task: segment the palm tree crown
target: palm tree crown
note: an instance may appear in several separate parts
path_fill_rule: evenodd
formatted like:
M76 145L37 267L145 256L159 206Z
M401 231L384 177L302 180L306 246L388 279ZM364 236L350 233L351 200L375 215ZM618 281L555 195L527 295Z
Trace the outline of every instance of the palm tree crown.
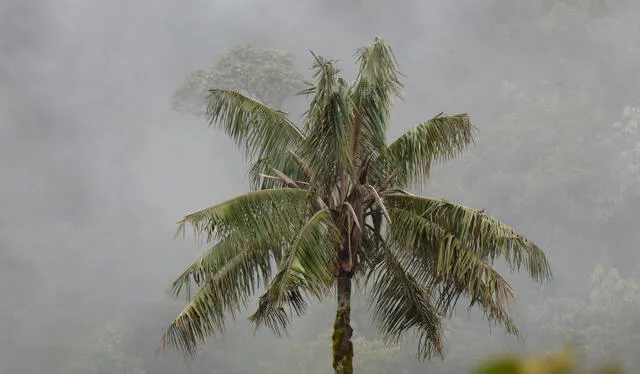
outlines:
M260 292L257 310L249 318L256 327L265 325L277 333L284 332L291 317L304 313L310 301L322 301L337 285L338 307L334 337L334 368L339 372L349 372L351 350L349 319L340 322L341 316L348 315L352 280L370 295L372 317L381 334L393 343L411 329L419 334L418 355L426 359L442 352L441 318L452 311L461 295L482 308L490 322L501 323L509 333L518 334L505 305L516 293L491 264L500 255L513 271L524 267L532 279L541 283L552 277L545 255L536 245L506 225L482 212L444 200L417 196L406 191L410 186L426 183L432 164L450 159L473 144L473 127L467 114L439 115L416 126L389 144L385 138L392 100L400 94L399 71L390 47L379 37L369 46L356 52L360 70L353 84L343 80L333 62L314 55L315 83L304 92L312 97L302 126L298 127L283 113L235 91L211 89L206 119L234 139L250 161L251 192L186 216L180 223L180 231L189 226L215 244L172 284L173 294L189 294L188 305L171 324L162 342L192 355L207 336L224 331L226 317L233 317L248 305L253 295Z

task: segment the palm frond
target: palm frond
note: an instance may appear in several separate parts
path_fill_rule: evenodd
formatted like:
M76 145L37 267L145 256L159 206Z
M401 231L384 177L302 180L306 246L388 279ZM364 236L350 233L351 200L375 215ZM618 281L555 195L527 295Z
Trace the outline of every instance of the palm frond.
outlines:
M305 138L302 132L291 122L287 118L285 113L270 108L254 99L234 91L223 89L214 89L210 91L206 113L206 117L211 125L221 129L235 141L237 145L242 147L250 159L255 160L265 157L276 158L285 156L288 150L299 146Z
M349 137L352 115L352 107L348 93L347 83L338 75L338 70L334 67L332 62L314 55L316 61L314 65L316 71L314 76L317 80L310 106L305 121L305 130L306 136L302 157L313 172L311 180L312 184L321 185L326 189L344 173L352 172L352 157L349 145Z
M367 185L366 187L373 197L376 204L380 211L379 213L382 213L387 220L388 221L392 220L391 219L388 213L385 205L382 199L373 185Z
M384 196L387 207L391 206L411 212L436 224L452 235L464 245L484 260L494 261L498 256L502 257L510 267L512 271L525 267L531 278L537 282L544 282L551 279L552 273L548 262L542 250L536 245L514 229L502 222L481 212L445 200L395 194Z
M352 136L352 146L354 153L358 155L358 150L361 146L368 152L381 153L385 147L385 134L390 115L393 97L400 97L402 85L399 80L400 74L396 61L390 46L382 38L375 38L374 42L369 46L358 49L355 54L360 66L358 75L351 89L351 96L355 109L354 132Z
M284 234L296 230L307 217L313 214L313 203L312 196L305 190L299 189L281 188L253 192L235 197L224 202L186 216L179 224L177 235L183 233L187 225L192 227L196 236L206 235L207 240L224 237L230 233L236 231L274 245L282 242Z
M338 250L342 240L341 233L332 220L331 214L326 210L320 210L309 219L305 225L301 228L292 244L287 248L278 264L277 270L259 304L258 311L250 317L256 327L265 324L277 333L285 329L288 321L288 315L283 311L283 307L286 303L297 316L305 312L307 305L306 297L312 296L320 300L326 295L334 281L334 277L330 271L332 267L336 266Z
M383 260L379 262L373 275L370 294L371 310L374 322L381 334L388 343L396 344L409 331L414 330L418 336L418 356L423 359L430 358L437 354L442 357L443 335L441 327L441 316L438 310L432 303L428 288L421 284L405 269L406 265L396 255L390 246L384 246Z
M275 169L280 172L300 186L307 186L309 183L309 170L299 163L303 160L298 161L294 152L288 152L290 154L271 158L263 158L253 163L249 171L251 186L253 190L283 188L288 187L287 183L274 172Z
M489 263L455 236L427 218L408 210L390 207L389 212L393 220L389 225L388 234L389 243L400 251L402 260L409 264L408 270L418 282L439 293L436 305L441 312L447 314L452 313L460 297L467 296L471 306L477 303L485 313L489 322L501 323L507 332L518 335L517 330L511 319L507 309L508 304L516 295L512 288Z
M394 182L391 186L400 187L412 183L424 183L428 177L433 163L446 161L458 155L473 143L472 133L474 129L467 114L460 114L452 116L438 116L421 124L405 133L388 146L386 154L377 160L376 166L385 168L385 175L391 175L389 182Z
M460 297L464 295L470 300L469 308L477 304L483 311L487 320L491 324L501 324L507 333L519 337L519 331L511 318L508 308L511 302L516 296L516 292L506 280L489 264L472 251L465 250L455 238L449 236L447 240L441 244L438 259L438 276L433 279L433 283L439 294L437 304L438 309L451 316ZM452 263L441 261L445 258L453 259Z
M212 247L210 251L178 278L173 285L173 293L178 295L184 287L189 287L194 278L202 286L183 310L170 325L160 341L163 347L169 346L181 351L187 356L194 356L199 345L205 343L207 336L224 332L226 317L235 318L235 314L247 305L248 300L258 288L265 285L272 272L270 253L261 242L244 236L224 239Z
M269 300L268 294L264 294L260 296L257 310L248 318L256 330L264 325L272 331L278 337L287 332L291 319L291 311L298 316L302 315L307 310L307 302L300 289L293 289L285 295L285 302L290 308L289 314L283 305L278 307Z
M271 251L278 257L279 246L256 240L255 236L245 235L240 231L236 231L231 233L215 244L194 262L184 270L182 274L172 283L169 291L172 296L177 297L186 294L187 300L190 301L192 296L191 291L192 287L202 287L211 279L217 276L217 273L231 261L235 257L239 255L244 251L250 250L255 252L260 251L268 256ZM266 285L270 271L270 269L262 280Z

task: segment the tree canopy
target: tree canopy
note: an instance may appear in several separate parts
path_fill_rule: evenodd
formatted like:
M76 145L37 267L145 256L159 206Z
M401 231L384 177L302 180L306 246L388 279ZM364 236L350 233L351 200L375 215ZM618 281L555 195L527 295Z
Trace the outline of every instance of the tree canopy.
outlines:
M206 108L208 92L212 87L226 88L238 90L274 108L280 108L285 99L304 88L304 81L302 75L298 73L295 64L295 58L290 52L281 50L260 48L249 45L236 45L219 57L210 70L197 69L189 73L173 95L173 108L179 111L195 114L203 114Z

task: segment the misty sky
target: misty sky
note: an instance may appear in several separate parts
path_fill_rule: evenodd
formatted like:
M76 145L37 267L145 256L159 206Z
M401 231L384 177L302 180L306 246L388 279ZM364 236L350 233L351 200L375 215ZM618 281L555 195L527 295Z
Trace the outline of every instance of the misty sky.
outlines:
M395 136L413 125L440 112L469 112L480 132L479 141L491 141L482 136L482 130L501 109L496 106L502 80L532 81L561 78L564 85L577 85L583 76L594 76L602 57L592 55L573 40L560 38L535 54L523 36L521 54L505 53L490 25L496 20L495 8L470 0L384 3L368 14L334 14L338 0L319 1L171 0L2 0L0 4L0 226L5 240L35 264L46 281L35 291L40 297L32 311L39 318L29 329L31 336L62 336L67 327L80 329L137 308L140 301L162 297L168 283L196 253L192 241L172 241L176 221L184 214L217 202L247 189L241 153L220 133L207 128L205 120L171 110L171 93L189 70L211 66L216 56L239 42L293 51L301 71L306 74L311 61L309 49L325 57L339 59L338 65L351 75L354 71L353 50L370 42L374 36L382 36L393 46L405 78L405 101L397 104L390 135ZM562 53L593 62L570 67L554 64L553 53ZM65 304L75 315L48 315L45 307ZM487 44L469 43L483 38ZM452 190L450 198L463 198ZM514 166L521 159L514 155Z

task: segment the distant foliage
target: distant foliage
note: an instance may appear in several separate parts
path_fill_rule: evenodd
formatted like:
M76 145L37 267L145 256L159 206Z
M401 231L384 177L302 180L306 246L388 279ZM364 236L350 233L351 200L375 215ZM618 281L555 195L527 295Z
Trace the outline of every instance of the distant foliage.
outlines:
M637 351L629 348L640 346L640 290L640 282L635 279L621 277L615 268L605 269L602 265L597 265L592 276L592 288L586 300L567 298L550 298L531 310L529 318L531 326L538 331L538 347L553 347L568 341L578 344L579 351L590 362L614 359L619 360L630 368L637 367L640 363L637 357Z
M119 330L118 326L109 326L96 336L96 340L88 344L84 355L77 358L63 374L148 374L143 368L143 360L125 349L128 342L123 341L122 334Z
M622 204L624 199L621 197L626 195L630 198L640 198L640 108L635 106L626 106L623 110L621 120L614 122L612 126L615 131L614 137L609 141L615 144L620 151L619 158L613 169L613 173L618 175L620 183L618 190L619 198L612 201L615 204Z
M214 88L227 88L240 91L274 108L280 108L286 98L301 90L305 87L302 75L298 73L295 64L295 57L290 52L276 49L265 49L254 47L250 45L239 45L232 48L220 57L210 70L198 69L188 74L173 94L173 106L177 111L198 114L204 113L208 91Z

